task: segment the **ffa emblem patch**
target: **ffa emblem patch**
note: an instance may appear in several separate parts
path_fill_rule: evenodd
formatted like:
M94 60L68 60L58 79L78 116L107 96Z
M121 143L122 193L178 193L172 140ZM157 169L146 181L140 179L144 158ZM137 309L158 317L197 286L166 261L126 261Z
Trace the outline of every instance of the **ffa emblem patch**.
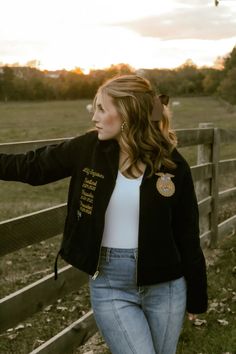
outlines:
M171 179L174 175L167 173L156 173L157 176L159 176L156 183L156 187L159 193L163 196L168 197L172 196L175 192L175 186Z

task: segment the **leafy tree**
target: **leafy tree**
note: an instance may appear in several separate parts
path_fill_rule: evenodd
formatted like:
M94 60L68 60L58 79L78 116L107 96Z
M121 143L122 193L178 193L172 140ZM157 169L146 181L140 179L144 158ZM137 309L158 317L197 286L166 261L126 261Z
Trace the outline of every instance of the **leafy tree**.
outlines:
M224 65L224 69L222 72L222 79L218 88L217 91L221 97L227 101L232 104L236 104L236 45L231 52L230 54L225 57Z
M235 105L236 103L236 65L235 67L228 71L226 76L221 82L218 88L218 92L222 98L229 102L230 103Z
M204 76L202 73L193 62L190 58L185 63L178 68L176 70L176 78L179 83L178 86L176 94L178 95L182 95L182 94L186 95L201 94L203 93L203 82Z
M43 71L30 67L4 67L0 73L0 100L44 100L93 98L99 86L106 80L116 75L133 73L136 71L132 67L121 62L120 64L112 65L108 68L101 70L91 70L89 75L85 75L81 69L77 67L72 71L63 70L54 72ZM151 81L152 86L157 92L170 95L171 96L213 94L218 94L225 99L234 102L234 98L236 94L234 87L235 74L233 70L236 66L236 49L234 48L232 52L220 62L224 64L224 69L222 70L211 68L199 68L189 59L182 65L175 69L140 69L137 74L145 77Z
M224 64L224 72L227 72L231 70L231 69L236 67L236 45L231 52L232 53L230 53L225 57Z
M116 75L121 75L130 74L134 73L135 70L129 65L127 64L122 63L118 64L112 65L104 71L106 72L106 73L108 77L112 77Z
M4 101L8 101L9 99L13 98L14 90L14 73L13 69L7 66L6 65L3 69L2 79L1 80L1 84L2 98Z
M205 94L210 95L215 94L217 91L218 86L219 86L221 81L223 77L223 73L222 70L213 69L209 69L205 74L203 81L203 89Z

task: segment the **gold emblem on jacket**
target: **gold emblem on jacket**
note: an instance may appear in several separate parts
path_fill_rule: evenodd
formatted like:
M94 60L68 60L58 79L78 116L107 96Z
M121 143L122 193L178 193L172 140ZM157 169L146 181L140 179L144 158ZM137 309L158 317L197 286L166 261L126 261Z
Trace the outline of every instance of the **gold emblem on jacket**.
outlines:
M157 176L159 176L156 182L156 187L159 193L163 196L168 197L172 196L175 192L175 186L171 179L174 175L167 173L163 173L159 172L161 173L156 173Z

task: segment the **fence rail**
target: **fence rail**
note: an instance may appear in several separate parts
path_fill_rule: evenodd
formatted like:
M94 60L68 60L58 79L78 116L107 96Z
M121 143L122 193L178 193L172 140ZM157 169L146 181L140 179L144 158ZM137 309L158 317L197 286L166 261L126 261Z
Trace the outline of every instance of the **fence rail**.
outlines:
M229 218L218 224L218 204L226 204L230 201L236 201L236 186L223 191L219 191L219 177L228 174L233 174L236 170L236 158L224 160L219 160L219 150L222 143L230 144L236 142L236 131L228 131L203 124L200 128L193 129L176 130L180 147L198 146L198 164L190 168L196 187L200 217L201 243L203 247L216 245L217 240L234 233L236 228L236 215ZM70 266L66 266L58 271L60 275L56 283L53 274L48 275L33 283L7 296L0 300L0 332L12 327L36 313L56 300L77 289L87 283L88 279L86 274ZM0 222L0 256L2 256L55 236L62 233L66 210L66 204L61 204L56 206L11 219ZM70 353L72 349L81 345L97 331L93 317L92 310L76 321L52 338L31 352L31 354ZM0 153L23 153L43 146L62 142L67 139L52 139L35 141L0 144Z

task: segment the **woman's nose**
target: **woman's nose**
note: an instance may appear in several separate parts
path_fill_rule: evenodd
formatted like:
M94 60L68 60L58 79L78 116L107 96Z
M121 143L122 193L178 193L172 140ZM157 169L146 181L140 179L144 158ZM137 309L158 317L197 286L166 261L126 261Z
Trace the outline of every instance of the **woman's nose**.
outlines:
M92 117L92 122L97 122L98 121L96 113L94 113Z

